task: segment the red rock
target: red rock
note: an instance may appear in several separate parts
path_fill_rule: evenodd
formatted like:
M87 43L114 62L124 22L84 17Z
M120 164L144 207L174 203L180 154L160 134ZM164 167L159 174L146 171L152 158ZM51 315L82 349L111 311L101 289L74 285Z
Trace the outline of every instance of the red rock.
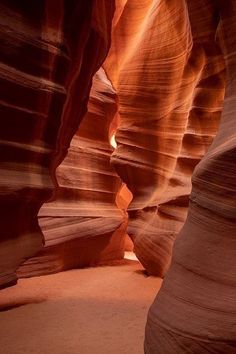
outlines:
M54 201L44 204L39 213L39 222L45 238L45 245L43 250L37 255L23 264L18 271L19 276L26 276L57 272L65 269L96 265L124 258L125 229L127 224L127 214L116 206L116 198L122 183L110 163L110 156L113 150L109 140L110 126L117 111L116 94L110 83L107 79L104 70L101 68L94 77L88 105L88 111L83 119L77 132L72 140L68 154L63 162L57 169L56 177L59 185Z
M212 55L212 48L216 37L223 52L227 70L225 99L219 131L211 146L195 170L192 179L193 187L190 197L190 207L186 222L174 246L172 264L161 289L149 312L146 329L145 354L162 353L172 354L193 353L236 353L236 299L236 266L235 262L236 254L236 162L235 157L236 135L235 113L236 109L235 100L236 86L235 82L236 62L235 54L236 50L236 6L234 1L223 2L205 1L189 1L188 5L191 27L195 31L202 32L201 40L204 40L206 53ZM217 85L219 82L209 78L208 82Z
M168 269L171 257L173 243L186 218L191 187L191 176L194 168L205 153L217 131L224 93L224 63L220 52L214 40L215 31L204 33L214 21L211 14L206 23L190 23L185 1L149 1L117 1L117 10L113 24L112 45L104 65L107 75L116 89L119 101L119 124L116 133L117 148L112 156L112 162L118 173L134 196L128 208L129 218L128 233L134 241L135 253L149 273L163 277ZM206 12L210 13L210 9L206 8Z
M15 271L21 263L39 250L42 244L42 235L37 218L38 211L42 204L51 197L56 181L55 170L65 157L71 140L85 112L93 75L101 65L107 53L110 43L110 30L114 9L114 1L96 0L87 2L44 0L17 2L3 0L0 5L1 15L0 41L1 45L1 65L0 76L2 81L0 137L1 141L0 165L1 197L0 201L1 209L0 217L1 231L0 260L0 285L16 282Z

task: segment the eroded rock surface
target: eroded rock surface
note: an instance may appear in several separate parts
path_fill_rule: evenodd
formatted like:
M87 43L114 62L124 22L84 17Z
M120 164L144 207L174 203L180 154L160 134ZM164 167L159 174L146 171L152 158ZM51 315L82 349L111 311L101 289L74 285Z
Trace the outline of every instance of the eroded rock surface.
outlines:
M149 354L216 353L226 354L236 353L236 262L236 161L235 157L236 141L236 83L235 79L236 67L236 5L234 1L197 1L188 1L188 8L190 21L197 31L203 30L205 23L205 34L213 34L209 38L213 44L215 38L219 37L227 69L225 98L219 131L210 148L196 168L192 177L193 187L190 198L190 207L186 222L174 246L173 260L162 287L149 312L146 330L145 353Z
M1 56L0 75L2 83L0 137L1 148L0 159L0 223L1 227L0 260L0 285L16 282L15 271L20 264L39 250L42 245L42 234L38 224L37 214L42 204L51 197L56 181L55 170L65 157L71 140L78 128L78 125L85 113L93 75L101 65L109 49L111 22L114 11L114 2L105 0L73 1L56 0L14 1L2 0L0 7L1 14L0 19Z
M117 207L116 202L117 193L121 187L121 181L110 163L110 156L113 150L110 144L110 127L117 111L117 99L116 94L102 67L94 77L88 105L88 111L83 119L77 132L71 142L68 154L62 164L57 168L56 175L59 186L56 191L55 200L44 204L39 213L39 222L45 238L45 246L37 255L23 264L18 271L19 276L25 276L56 272L64 269L95 265L123 258L124 253L125 231L127 224L127 218L126 213Z
M204 5L203 18L198 15L200 5L191 3L189 12L185 0L161 1L118 0L113 26L112 45L104 65L107 74L117 91L119 102L119 124L116 134L117 148L112 156L112 162L121 178L133 194L133 198L128 208L129 217L128 232L134 242L136 255L150 274L164 276L169 266L173 243L186 217L191 187L191 178L193 170L210 145L217 131L222 107L225 83L224 62L218 46L214 39L215 33L214 26L215 18L211 8Z

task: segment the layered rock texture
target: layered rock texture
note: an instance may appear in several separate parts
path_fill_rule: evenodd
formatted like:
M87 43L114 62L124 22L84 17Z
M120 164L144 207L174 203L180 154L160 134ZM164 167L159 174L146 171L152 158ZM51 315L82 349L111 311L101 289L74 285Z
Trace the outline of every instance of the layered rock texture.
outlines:
M94 77L88 105L88 110L77 132L72 140L68 154L62 164L57 168L56 175L59 186L56 191L55 200L44 204L39 213L39 223L45 238L45 246L37 255L23 264L18 271L18 276L26 276L50 273L72 268L95 265L121 258L124 254L125 230L127 222L126 213L117 207L116 202L117 195L121 187L121 182L110 163L110 156L113 150L110 144L111 128L116 125L114 119L117 109L117 98L115 92L107 78L102 67Z
M194 40L194 33L199 33L199 37L205 45L207 57L215 57L215 43L219 41L226 65L226 92L219 131L213 143L207 153L195 169L192 180L193 186L190 198L190 207L186 222L174 246L172 264L161 289L149 312L146 330L145 354L161 353L172 354L193 353L236 353L236 255L236 160L235 156L236 142L236 82L235 78L236 68L236 1L190 1L186 4L180 0L176 4L176 14L183 13L185 18L189 18ZM207 83L212 86L212 96L202 96L212 106L215 97L213 93L221 86L220 82L212 77Z
M208 5L201 5L204 9L202 18L197 5L193 8L194 1L188 5L192 8L188 11L185 1L118 0L113 26L112 41L111 48L104 65L107 74L117 92L119 103L118 117L119 123L116 133L117 148L111 158L112 164L133 195L133 199L128 208L129 217L128 232L134 242L136 255L150 274L164 276L169 266L173 243L186 217L193 169L205 153L217 132L222 106L225 83L224 62L220 51L215 41L215 14Z
M236 4L234 0L223 1L203 0L115 0L104 0L71 1L61 0L10 1L2 0L0 6L1 91L0 154L0 287L14 284L18 276L28 276L51 273L71 268L101 264L122 258L125 247L126 227L134 243L135 252L148 273L164 277L170 265L173 243L176 238L172 262L160 292L149 312L146 329L145 354L222 353L236 353L236 178L236 125L235 121L236 107Z
M55 169L65 157L71 140L78 128L79 123L85 114L92 78L104 60L110 44L111 21L114 13L114 2L103 0L73 1L56 0L14 1L2 0L0 7L1 14L0 18L1 56L0 73L2 89L1 94L1 115L0 132L1 136L0 169L0 203L1 207L0 220L1 229L0 260L0 285L14 283L16 279L16 270L21 263L39 250L42 245L42 233L38 224L37 214L42 204L51 197L56 184Z

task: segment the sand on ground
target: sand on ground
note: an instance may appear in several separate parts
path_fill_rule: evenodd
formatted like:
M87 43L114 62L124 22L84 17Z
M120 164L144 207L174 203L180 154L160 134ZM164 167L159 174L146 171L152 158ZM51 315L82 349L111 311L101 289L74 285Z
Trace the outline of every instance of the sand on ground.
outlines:
M161 279L144 275L142 266L136 261L127 260L116 266L108 266L67 271L56 274L26 279L20 279L16 286L0 291L0 349L0 353L5 354L94 354L143 354L144 331L147 312L161 284Z

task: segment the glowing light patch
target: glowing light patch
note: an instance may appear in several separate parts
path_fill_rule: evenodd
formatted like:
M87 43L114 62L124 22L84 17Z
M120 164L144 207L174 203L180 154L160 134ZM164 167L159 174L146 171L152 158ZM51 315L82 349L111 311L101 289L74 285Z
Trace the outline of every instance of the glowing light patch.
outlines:
M115 138L115 134L113 134L110 139L110 144L115 150L117 148L117 144Z
M138 259L134 253L132 252L125 252L125 254L124 258L127 259L135 261L138 261Z

